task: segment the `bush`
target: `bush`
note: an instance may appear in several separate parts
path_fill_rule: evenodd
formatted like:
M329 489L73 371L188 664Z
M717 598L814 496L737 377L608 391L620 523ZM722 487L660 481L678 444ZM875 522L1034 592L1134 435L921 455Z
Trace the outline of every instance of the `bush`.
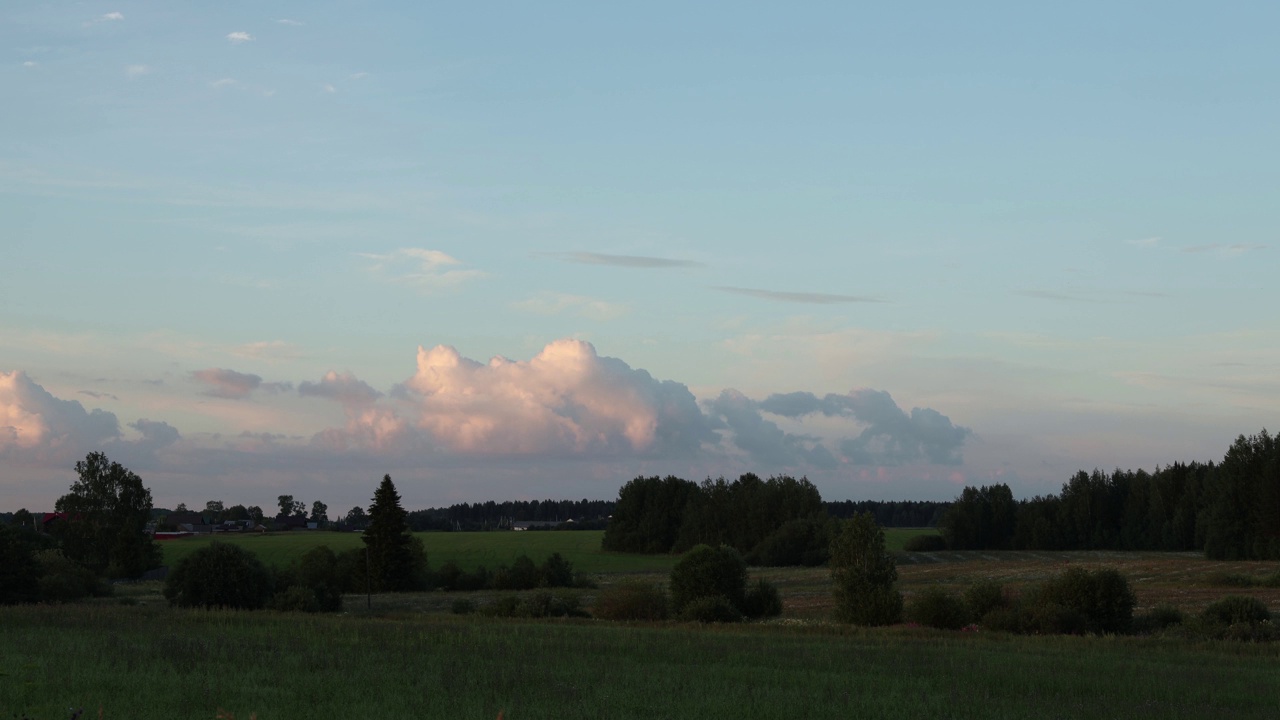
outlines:
M592 609L592 613L595 617L606 620L625 621L656 621L665 620L669 613L669 600L666 592L659 584L636 580L629 580L608 586L601 590Z
M546 560L538 570L539 582L539 587L571 587L575 585L575 578L572 564L556 551Z
M1270 614L1265 604L1257 598L1248 596L1231 595L1223 598L1211 604L1201 613L1201 617L1208 621L1227 625L1246 624L1256 624L1270 620Z
M472 600L465 598L454 599L451 605L451 613L459 615L467 615L475 612L476 606Z
M1133 632L1145 634L1160 632L1174 625L1181 625L1184 621L1184 615L1177 607L1167 604L1161 604L1142 614L1135 617L1133 623Z
M725 597L721 595L701 596L687 603L680 614L680 620L705 623L723 623L740 622L743 618L742 613Z
M1077 620L1067 618L1069 612L1079 616L1080 632L1101 633L1123 633L1130 629L1136 600L1124 576L1114 569L1106 568L1090 571L1073 567L1048 580L1027 598L1032 616L1044 621L1041 632L1051 632L1048 628L1062 623L1064 627L1076 628Z
M577 596L553 594L544 590L522 598L515 596L503 596L479 608L478 612L482 615L492 617L544 618L549 617L581 617L587 614L581 610Z
M776 587L761 577L746 593L741 609L743 614L748 618L757 619L780 616L784 607L780 595Z
M38 583L40 599L46 602L70 602L91 596L100 597L112 595L112 588L89 569L70 560L60 550L50 549L38 552L35 557L42 570Z
M1079 635L1091 631L1087 617L1077 610L1054 602L1039 602L1023 608L1019 619L1021 627L1020 631L1027 634L1044 635L1056 635L1060 634Z
M1005 594L1003 585L994 581L988 580L975 583L967 588L963 595L965 605L971 617L981 620L989 613L998 609L1010 608L1012 604Z
M0 526L0 605L34 602L38 600L41 592L39 581L44 571L42 565L36 558L36 547L32 541L39 536L32 531Z
M687 605L701 598L720 596L735 608L740 608L744 600L747 575L745 562L734 548L723 546L715 549L705 545L698 545L685 554L676 564L671 572L670 589L673 608L680 615Z
M493 575L492 585L494 589L505 590L526 590L538 587L539 583L539 570L532 560L525 554L517 557L510 568L502 566Z
M970 623L970 615L964 601L940 588L928 588L912 598L906 607L906 619L924 626L942 629L957 630Z
M913 536L904 543L904 550L908 552L934 552L945 551L947 547L945 539L939 534L933 533L928 534L922 534Z
M1235 573L1223 571L1216 571L1205 575L1205 582L1211 586L1222 587L1247 588L1255 585L1255 580L1252 576L1241 573Z
M272 594L273 579L271 574L255 555L238 546L215 541L179 561L169 574L164 589L164 595L171 605L183 607L258 609L264 606Z
M1023 616L1019 609L1014 607L999 607L991 610L982 616L979 621L980 626L986 630L1000 632L1019 633L1023 632Z
M267 606L269 609L286 612L298 612L315 613L322 609L314 591L302 585L295 584L289 586L284 590L273 595Z

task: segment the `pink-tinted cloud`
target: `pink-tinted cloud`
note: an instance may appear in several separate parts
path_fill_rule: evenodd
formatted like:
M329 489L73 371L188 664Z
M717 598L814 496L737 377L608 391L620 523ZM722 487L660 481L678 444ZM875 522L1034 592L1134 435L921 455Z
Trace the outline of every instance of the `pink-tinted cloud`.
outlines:
M298 387L299 395L329 399L339 402L345 407L362 407L373 403L383 394L350 373L338 373L331 370L317 382L301 382Z
M440 447L457 453L495 455L556 455L689 453L716 439L685 385L657 380L617 359L599 356L592 344L567 338L553 342L528 362L496 357L485 364L463 357L452 347L419 348L417 372L398 390L409 421Z
M204 394L225 399L246 399L256 390L261 389L270 392L280 392L290 390L292 386L288 383L264 383L263 378L255 374L249 374L221 368L210 368L191 372L192 379L208 387Z
M100 410L87 411L78 401L58 399L20 370L0 373L0 456L39 459L54 459L71 457L120 436L119 422L114 414Z

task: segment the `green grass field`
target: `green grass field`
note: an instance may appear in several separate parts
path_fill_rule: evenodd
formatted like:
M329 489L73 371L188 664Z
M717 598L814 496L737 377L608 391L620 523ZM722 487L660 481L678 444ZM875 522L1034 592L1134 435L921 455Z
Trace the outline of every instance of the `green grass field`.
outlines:
M668 573L678 557L668 555L640 555L606 552L599 548L604 531L534 531L516 532L416 533L423 542L432 566L437 568L451 559L468 572L482 565L492 570L501 565L509 565L522 552L538 563L554 552L559 552L574 565L575 570L591 574ZM286 566L313 547L327 545L336 552L363 547L359 533L309 532L219 535L216 540L238 544L254 552L263 562L273 566ZM164 563L171 566L190 553L212 541L210 535L163 542ZM914 535L937 532L928 528L890 528L885 530L887 550L899 552L908 538Z
M92 605L10 607L0 610L5 639L0 650L0 716L51 720L68 718L68 708L86 708L85 716L134 720L213 719L220 708L242 720L309 718L495 718L500 710L507 720L534 718L1093 718L1274 718L1280 699L1275 673L1280 647L1264 645L1181 644L1137 638L1028 638L896 628L867 631L823 624L776 624L710 627L683 625L634 626L591 621L506 621L444 615L405 617L319 616L174 610L150 604L144 606Z

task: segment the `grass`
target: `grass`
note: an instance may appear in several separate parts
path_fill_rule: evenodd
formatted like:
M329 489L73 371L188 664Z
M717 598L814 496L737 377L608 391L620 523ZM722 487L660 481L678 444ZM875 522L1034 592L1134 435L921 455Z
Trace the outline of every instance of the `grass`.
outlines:
M66 718L70 707L103 708L103 718L213 718L219 709L260 720L319 717L494 718L500 710L508 720L529 718L776 717L1134 718L1273 717L1280 698L1273 672L1280 648L1264 645L1180 644L1132 638L1019 638L898 628L866 631L827 625L781 624L707 628L677 625L633 626L584 621L534 623L445 616L394 617L293 616L270 613L187 612L149 604L135 607L80 605L0 609L7 640L0 647L0 716L24 713L36 720Z

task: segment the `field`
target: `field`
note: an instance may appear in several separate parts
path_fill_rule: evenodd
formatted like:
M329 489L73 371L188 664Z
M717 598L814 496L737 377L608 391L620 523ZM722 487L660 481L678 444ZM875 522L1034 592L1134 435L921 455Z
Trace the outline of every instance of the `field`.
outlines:
M465 594L441 592L374 596L369 610L363 597L347 596L345 614L326 616L173 610L164 605L156 582L118 586L116 597L78 605L0 608L0 718L66 719L74 707L105 718L214 718L221 709L241 720L314 717L463 718L608 718L941 717L954 718L1271 718L1280 704L1280 645L1124 637L1017 637L998 633L937 631L909 627L863 630L832 624L827 569L752 569L774 581L784 596L784 616L768 623L734 626L610 623L591 620L517 621L448 614L450 601ZM1224 587L1224 577L1260 577L1280 570L1280 563L1216 563L1187 553L962 553L899 554L900 588L909 595L931 585L960 589L977 579L996 578L1016 588L1056 573L1068 564L1115 567L1128 576L1142 607L1169 601L1191 612L1228 593L1255 594L1280 611L1280 589ZM433 566L450 559L493 567L524 551L537 560L557 550L607 585L629 575L666 572L675 558L626 556L598 551L599 532L535 532L424 535ZM358 546L358 535L299 534L236 539L280 564L322 541L337 549ZM205 542L188 540L165 544L169 561ZM577 590L588 607L596 590Z

